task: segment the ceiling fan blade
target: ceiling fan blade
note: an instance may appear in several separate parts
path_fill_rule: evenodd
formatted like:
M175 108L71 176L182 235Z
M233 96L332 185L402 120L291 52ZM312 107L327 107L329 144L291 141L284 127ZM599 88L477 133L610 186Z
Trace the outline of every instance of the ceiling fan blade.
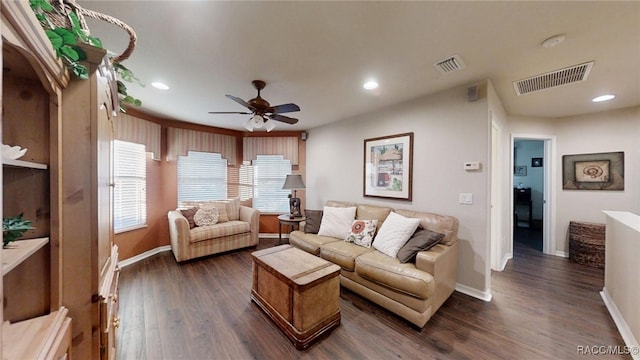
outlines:
M254 114L251 112L216 112L210 111L209 114Z
M227 94L226 97L232 100L249 109L253 111L256 109L244 100L238 97L237 97L230 95Z
M274 106L270 108L269 107L269 112L273 113L274 114L278 114L285 113L301 111L298 105L291 103L286 103L288 104L283 104Z
M289 117L287 116L276 114L272 114L274 115L269 115L268 118L274 120L290 124L296 124L298 121L298 119Z

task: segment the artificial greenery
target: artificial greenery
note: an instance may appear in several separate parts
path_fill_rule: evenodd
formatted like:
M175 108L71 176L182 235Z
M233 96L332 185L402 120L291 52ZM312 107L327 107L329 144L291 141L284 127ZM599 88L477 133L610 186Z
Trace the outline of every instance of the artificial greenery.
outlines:
M10 243L16 240L22 236L27 230L34 229L31 225L32 221L23 219L23 212L18 215L13 217L3 218L3 248L7 246Z
M42 26L54 49L58 57L63 60L68 69L80 79L89 79L89 73L87 67L79 62L86 60L86 53L77 45L79 41L89 44L98 48L103 48L101 41L98 38L88 35L82 27L77 16L73 11L69 12L68 16L71 25L70 29L54 25L46 15L53 13L60 15L59 11L50 4L48 0L29 0L31 7ZM120 97L120 111L126 112L126 104L141 106L142 102L128 94L126 86L121 80L117 80L118 93L123 96ZM113 66L116 73L123 80L129 82L135 82L144 87L143 83L133 75L133 72L119 63L113 62Z

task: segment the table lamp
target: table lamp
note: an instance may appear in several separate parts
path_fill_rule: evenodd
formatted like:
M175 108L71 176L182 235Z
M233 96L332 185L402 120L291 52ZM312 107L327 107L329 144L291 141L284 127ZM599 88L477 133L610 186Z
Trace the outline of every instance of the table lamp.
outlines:
M300 199L296 197L296 190L301 189L305 189L305 185L303 181L302 176L298 174L288 175L287 174L285 182L282 188L288 190L293 190L293 196L289 193L290 217L291 219L302 216L300 208Z

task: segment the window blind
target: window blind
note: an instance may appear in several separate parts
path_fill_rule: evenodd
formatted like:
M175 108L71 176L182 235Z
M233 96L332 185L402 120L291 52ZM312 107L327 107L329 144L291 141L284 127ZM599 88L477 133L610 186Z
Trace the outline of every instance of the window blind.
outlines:
M253 172L254 190L253 207L265 213L289 213L289 201L288 196L291 190L283 190L282 187L286 179L286 175L291 174L291 162L287 160L281 155L257 155L257 159L253 161Z
M145 225L147 216L146 211L146 153L144 145L125 141L115 140L113 148L114 154L114 177L115 181L114 196L114 231L120 232L130 228L134 228Z
M220 200L227 199L227 160L222 158L221 154L204 152L189 151L187 156L178 156L178 205L180 208L183 201L193 201Z

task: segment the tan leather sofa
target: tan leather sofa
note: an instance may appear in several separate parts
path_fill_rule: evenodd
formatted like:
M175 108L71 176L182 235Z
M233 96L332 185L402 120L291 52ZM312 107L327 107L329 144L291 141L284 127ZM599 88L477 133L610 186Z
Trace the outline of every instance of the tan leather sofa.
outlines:
M442 241L429 250L418 252L415 263L403 263L374 249L360 246L335 238L306 233L303 226L290 234L289 240L292 245L341 266L341 285L398 315L422 329L436 311L455 290L457 271L458 246L457 242L458 220L451 216L422 212L338 201L328 201L325 206L338 207L357 206L356 219L378 219L378 229L390 212L394 211L402 216L419 219L422 227L445 235Z
M178 209L169 211L168 216L171 246L176 261L180 262L199 257L257 245L258 241L260 212L250 207L240 205L238 200L224 201L228 220L224 222L213 225L190 227L188 220ZM185 206L203 207L215 202L189 202Z

